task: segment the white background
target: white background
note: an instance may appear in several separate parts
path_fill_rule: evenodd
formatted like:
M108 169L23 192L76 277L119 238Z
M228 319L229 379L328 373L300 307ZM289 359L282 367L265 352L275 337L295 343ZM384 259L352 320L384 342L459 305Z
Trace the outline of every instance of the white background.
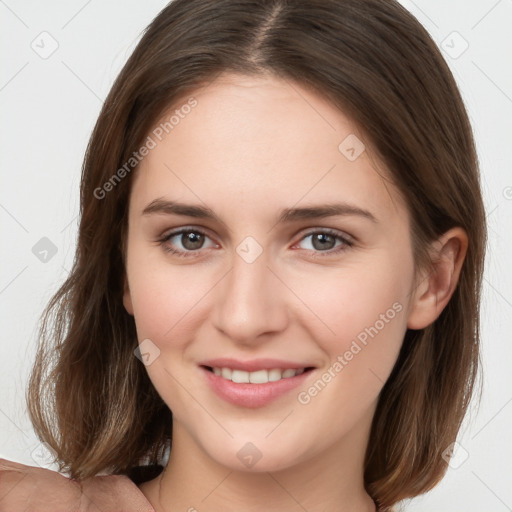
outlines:
M163 0L144 1L32 1L0 0L0 72L1 152L0 222L1 230L0 302L2 325L0 368L0 457L35 466L38 443L25 410L24 393L35 350L38 318L47 302L65 278L71 266L76 240L80 167L87 142L105 96L144 29L165 4ZM509 366L512 362L512 271L510 266L512 203L512 0L403 0L404 5L418 18L441 48L449 49L451 55L443 51L461 89L474 129L480 159L489 231L489 254L486 266L482 315L482 351L484 391L479 411L475 405L458 439L463 449L456 456L468 456L458 468L451 468L442 482L432 492L403 504L405 510L413 512L504 512L512 509L512 377ZM30 46L44 30L59 44L57 50L44 60ZM32 252L33 246L45 236L57 247L56 255L43 264ZM454 58L464 48L465 40L469 46L465 52ZM51 48L51 39L46 40L45 49Z

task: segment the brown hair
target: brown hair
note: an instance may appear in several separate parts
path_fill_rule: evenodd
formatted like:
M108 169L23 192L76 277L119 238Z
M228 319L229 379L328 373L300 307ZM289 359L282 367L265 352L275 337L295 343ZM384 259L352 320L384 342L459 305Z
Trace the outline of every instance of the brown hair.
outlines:
M69 276L47 306L41 321L41 341L27 391L28 410L38 436L54 450L61 469L66 469L73 478L84 478L102 472L128 474L137 465L161 463L171 441L172 414L153 386L143 365L134 355L137 339L134 320L123 307L124 261L131 174L113 183L113 190L99 198L98 192L142 144L153 125L177 99L226 71L252 75L270 74L317 91L354 121L384 163L408 205L416 263L427 262L426 245L452 227L460 226L468 233L469 245L457 288L448 304L435 322L423 330L408 330L392 373L382 389L373 422L365 462L365 489L381 507L426 492L438 483L448 468L442 452L455 440L469 404L479 368L479 306L486 237L485 214L481 196L477 157L470 123L453 75L428 33L408 11L393 0L174 0L153 20L117 78L105 102L89 142L82 169L80 221L75 261Z

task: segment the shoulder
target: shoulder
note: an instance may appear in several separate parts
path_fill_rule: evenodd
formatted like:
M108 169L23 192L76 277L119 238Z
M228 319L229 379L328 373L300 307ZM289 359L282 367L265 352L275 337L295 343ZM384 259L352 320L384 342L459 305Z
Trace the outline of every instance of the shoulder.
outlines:
M80 490L78 484L57 472L42 468L30 466L4 459L0 459L0 509L4 512L23 510L27 505L35 507L43 506L42 510L58 509L57 505L61 503L68 507L79 503L80 497Z
M104 475L92 477L79 482L71 479L63 474L44 468L26 465L5 459L0 458L0 511L5 512L33 511L42 512L84 512L101 510L105 512L117 510L144 512L155 512L142 493L128 477L121 475Z

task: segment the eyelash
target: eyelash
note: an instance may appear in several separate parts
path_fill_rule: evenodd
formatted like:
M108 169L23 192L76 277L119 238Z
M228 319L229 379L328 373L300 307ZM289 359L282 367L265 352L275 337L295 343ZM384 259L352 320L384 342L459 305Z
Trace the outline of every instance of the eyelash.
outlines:
M353 246L353 242L345 237L341 236L338 232L330 229L325 228L307 232L300 240L301 241L310 236L316 234L323 234L330 235L342 242L342 244L337 248L324 251L318 251L312 250L314 257L319 257L321 258L331 256L342 252ZM180 229L172 232L157 241L162 246L163 250L176 256L185 258L190 257L198 257L193 253L197 253L201 250L192 251L183 251L174 249L166 243L174 237L184 233L194 233L202 235L209 238L207 234L200 229L194 228L180 228Z

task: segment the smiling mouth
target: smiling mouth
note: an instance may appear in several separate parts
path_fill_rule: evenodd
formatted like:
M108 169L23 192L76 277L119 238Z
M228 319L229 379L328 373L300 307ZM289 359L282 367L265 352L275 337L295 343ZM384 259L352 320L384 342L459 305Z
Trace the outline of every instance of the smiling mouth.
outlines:
M217 367L203 366L203 368L226 380L241 384L265 384L271 382L275 382L297 376L310 371L314 369L314 367L309 367L293 369L287 369L273 368L257 370L252 372L224 367Z

